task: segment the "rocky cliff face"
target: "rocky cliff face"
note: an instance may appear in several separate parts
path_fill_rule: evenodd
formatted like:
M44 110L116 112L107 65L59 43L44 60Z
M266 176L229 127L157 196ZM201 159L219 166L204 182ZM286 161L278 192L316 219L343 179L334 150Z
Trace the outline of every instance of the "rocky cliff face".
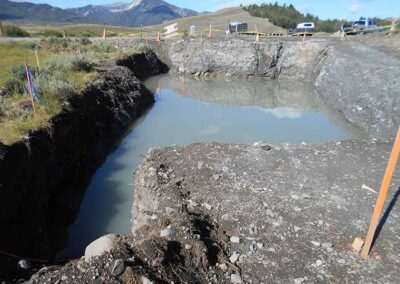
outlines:
M364 41L342 41L338 39L321 38L308 40L304 42L295 39L285 38L268 38L256 43L251 39L246 40L237 38L223 39L204 40L202 45L199 39L182 40L167 42L161 47L156 46L159 56L163 56L173 70L180 73L192 74L196 76L220 73L231 76L249 77L253 76L276 79L291 79L311 82L316 85L319 94L323 97L338 111L344 114L347 120L367 133L372 137L379 138L386 138L393 137L400 122L400 113L399 109L400 101L400 62L399 58L370 46Z
M74 96L58 115L50 119L48 127L31 131L29 137L9 146L0 143L0 226L3 230L0 239L0 250L26 257L50 258L66 241L68 224L73 222L88 180L112 148L115 142L141 113L154 102L153 96L141 83L128 68L115 66L99 76L97 80L86 88L81 95ZM153 66L155 74L148 71L143 77L160 73L163 65L153 55L139 54L137 62L134 55L123 62L131 60L143 66ZM137 72L141 68L133 64ZM7 257L0 260L11 261Z

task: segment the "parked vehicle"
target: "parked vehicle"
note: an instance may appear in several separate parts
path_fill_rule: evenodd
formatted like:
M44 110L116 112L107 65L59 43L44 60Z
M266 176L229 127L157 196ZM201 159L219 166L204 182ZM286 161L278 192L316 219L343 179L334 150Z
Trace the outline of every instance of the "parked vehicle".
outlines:
M345 32L349 32L353 31L353 27L354 26L345 24L340 27L340 31Z
M373 21L369 19L363 19L365 20L360 20L353 22L353 31L360 31L364 30L378 27L378 25Z
M248 25L247 23L233 22L231 23L229 23L229 32L233 33L234 32L247 32L248 30Z
M296 29L296 33L298 34L302 34L306 33L308 35L312 35L315 31L315 24L312 22L304 22L306 23L301 23L297 25Z

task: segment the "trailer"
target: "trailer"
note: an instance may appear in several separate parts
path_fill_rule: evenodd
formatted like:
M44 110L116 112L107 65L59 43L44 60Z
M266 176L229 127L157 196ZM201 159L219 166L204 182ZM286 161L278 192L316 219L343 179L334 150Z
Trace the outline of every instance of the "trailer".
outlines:
M229 32L232 33L236 32L240 33L247 32L248 30L248 25L247 23L233 22L231 23L229 23Z

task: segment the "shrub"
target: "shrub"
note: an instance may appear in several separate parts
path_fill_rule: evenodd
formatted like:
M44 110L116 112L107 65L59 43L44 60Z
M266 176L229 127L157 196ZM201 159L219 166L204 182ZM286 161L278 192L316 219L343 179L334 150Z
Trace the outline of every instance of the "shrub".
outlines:
M75 56L71 58L71 71L76 71L74 72L81 71L89 72L93 70L94 62L87 57L83 55L78 55L80 56Z
M125 51L126 54L131 55L139 53L145 53L149 51L150 51L150 47L148 45L141 43L136 46L132 47Z
M62 38L63 36L64 35L60 32L55 30L47 30L41 33L38 34L41 35L45 37L53 37Z
M5 36L12 37L30 37L30 34L26 31L14 25L5 24L4 26L3 24L3 32Z
M112 53L116 52L116 48L112 45L108 43L103 42L101 43L93 46L93 50L96 52L101 53Z
M77 41L81 44L84 45L88 45L92 43L89 39L88 37L82 37Z

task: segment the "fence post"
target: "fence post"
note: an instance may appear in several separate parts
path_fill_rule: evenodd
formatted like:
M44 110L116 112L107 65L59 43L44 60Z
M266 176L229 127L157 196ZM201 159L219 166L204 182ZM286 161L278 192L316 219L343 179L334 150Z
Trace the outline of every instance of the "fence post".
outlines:
M2 23L0 21L0 37L3 37L4 36L3 27Z

